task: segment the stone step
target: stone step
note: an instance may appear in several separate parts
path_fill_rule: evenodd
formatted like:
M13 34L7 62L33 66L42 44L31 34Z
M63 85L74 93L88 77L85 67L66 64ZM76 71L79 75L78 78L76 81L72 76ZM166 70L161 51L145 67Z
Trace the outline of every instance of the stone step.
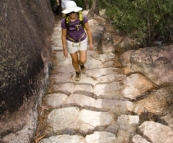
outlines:
M59 143L114 143L116 142L116 138L115 134L108 132L101 131L103 132L101 132L97 131L92 134L90 134L85 137L83 137L79 135L61 135L53 136L49 138L46 138L40 141L39 143L54 143L52 142Z
M97 94L97 98L112 99L119 99L123 97L121 92L123 87L122 83L120 82L118 82L114 81L116 82L106 83L99 83L96 85L95 86L93 90L93 92L96 96Z
M118 95L118 97L123 97L132 100L134 100L144 94L148 91L154 88L154 84L150 81L145 78L145 77L140 74L136 73L129 76L118 82L116 81L109 83L99 83L96 85L95 86L93 90L93 93L99 97L104 98L111 98L116 99Z
M56 108L66 107L73 106L81 107L83 108L97 110L104 111L108 111L114 113L115 115L124 114L128 113L129 112L133 111L133 103L129 101L125 100L118 100L100 99L95 99L95 98L84 95L78 94L73 94L69 96L68 96L64 94L47 94L43 99L45 104L46 103L49 107Z
M112 67L109 67L105 68L91 69L87 70L86 73L87 74L95 79L106 75L113 74L120 74L120 72L123 72L118 68Z
M88 84L81 84L77 83L77 84L73 82L66 82L68 83L63 83L52 85L51 84L51 89L50 93L58 93L58 92L67 94L67 95L75 93L85 93L83 94L87 93L88 96L93 96L93 86Z
M84 136L95 131L96 130L102 130L102 131L106 130L107 127L111 125L116 128L113 130L117 130L117 126L114 126L112 125L115 125L115 118L116 118L113 114L106 112L93 111L84 109L81 109L77 107L67 107L65 108L55 109L50 112L47 117L47 123L48 125L45 131L45 132L49 137L49 135L72 134L80 133L81 134Z
M38 142L41 143L86 143L84 138L82 136L76 135L56 135L58 136L54 136L47 138L45 138Z
M90 84L95 85L99 83L109 83L115 81L120 81L126 78L126 75L117 73L114 71L111 72L110 69L114 69L117 70L114 68L106 68L105 70L97 69L90 70L86 70L86 72L84 73L82 73L81 80L77 83L86 83ZM59 70L54 70L57 71L53 73L56 73L52 75L51 78L53 84L56 84L66 82L75 82L73 81L72 81L72 77L74 73L73 69L69 69L65 71L71 71L69 72L64 74L63 72L59 72L61 68L57 69Z

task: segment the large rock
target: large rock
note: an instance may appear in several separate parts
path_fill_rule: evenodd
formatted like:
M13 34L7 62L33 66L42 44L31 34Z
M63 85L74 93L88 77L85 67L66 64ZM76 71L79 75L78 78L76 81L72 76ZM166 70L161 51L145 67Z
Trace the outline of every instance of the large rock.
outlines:
M120 54L124 53L125 51L139 49L137 48L141 47L141 44L138 39L137 40L133 34L131 35L129 35L124 37L120 40L118 44L115 45L115 51Z
M170 46L158 47L149 47L141 49L134 51L128 51L122 55L121 56L120 60L123 65L124 66L128 67L130 73L131 72L139 72L146 76L148 78L153 82L157 84L158 85L170 83L172 83L173 79L173 47L171 44Z
M145 111L153 113L159 115L167 113L169 108L169 104L172 104L173 100L172 97L172 93L167 91L170 91L170 89L164 88L160 88L162 89L154 90L147 95L147 97L136 102L135 109L134 107L134 112L137 112L135 113L140 114Z
M143 123L139 126L139 130L145 138L149 141L153 143L172 143L173 139L173 132L168 126L162 125L162 124L151 121L147 121Z
M102 42L101 44L102 41L102 38L105 31L105 27L97 22L96 20L89 20L89 24L91 28L93 40L94 50L100 50Z
M50 57L51 52L50 47L49 37L52 31L54 24L54 18L51 9L49 0L41 1L43 0L34 0L30 1L26 0L19 1L15 0L13 2L9 0L0 1L0 10L1 8L0 17L0 75L0 120L0 129L1 127L0 134L1 138L9 133L16 132L16 135L11 135L11 140L19 142L30 142L31 135L25 139L21 140L17 137L17 133L19 135L25 134L18 131L26 128L25 124L27 121L30 125L30 130L34 123L29 123L29 121L34 122L31 118L36 117L36 114L31 117L32 110L36 110L35 105L35 101L41 84L40 82L43 75L48 68L51 62ZM32 97L32 99L29 104L29 102ZM13 116L10 114L14 113Z
M136 135L132 138L132 142L135 143L152 143L150 142L149 142L141 136L140 135Z
M143 75L136 73L129 75L128 77L123 80L124 87L122 91L123 96L126 98L128 98L132 100L136 99L141 96L145 94L145 93L153 88L154 88L154 86L151 81L146 79Z
M49 55L50 46L48 42L48 37L51 33L53 27L54 19L50 10L50 4L49 0L44 1L44 2L40 0L36 1L26 1L28 0L21 1L17 1L12 3L10 0L6 0L0 3L1 15L0 19L1 23L0 28L0 50L1 54L0 58L1 64L0 76L1 74L0 81L1 92L0 101L1 101L0 106L0 113L2 113L6 110L12 111L16 110L16 108L21 106L24 98L24 93L27 98L31 94L37 74L42 70L47 59Z
M111 52L114 53L115 51L114 47L113 40L111 33L107 32L106 31L103 35L102 39L101 40L101 53L107 53Z

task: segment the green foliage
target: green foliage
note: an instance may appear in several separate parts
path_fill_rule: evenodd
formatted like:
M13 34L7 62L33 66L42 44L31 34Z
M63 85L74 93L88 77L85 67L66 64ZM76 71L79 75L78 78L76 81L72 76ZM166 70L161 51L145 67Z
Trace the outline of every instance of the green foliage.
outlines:
M78 6L83 8L85 11L85 5L84 0L74 0ZM88 0L89 4L90 8L92 4L92 2L94 0Z
M173 40L172 36L173 26L173 7L173 1L167 0L114 0L100 0L100 7L104 9L106 9L106 15L111 19L118 29L126 33L126 34L135 33L139 40L140 38L143 43L144 43L144 46L152 46L153 41L155 41L159 36L165 37L166 43L172 42Z
M51 7L53 8L56 4L57 3L56 0L50 0Z

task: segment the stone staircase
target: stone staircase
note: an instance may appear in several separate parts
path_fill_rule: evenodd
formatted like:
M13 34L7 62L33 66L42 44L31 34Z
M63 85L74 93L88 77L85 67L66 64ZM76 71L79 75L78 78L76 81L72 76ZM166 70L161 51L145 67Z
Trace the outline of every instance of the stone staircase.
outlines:
M88 51L87 60L85 65L87 69L85 73L82 73L81 80L75 83L72 79L74 72L71 62L71 57L64 58L61 43L61 32L60 21L56 23L52 37L53 68L50 79L50 85L47 94L43 98L42 103L39 109L39 122L37 132L37 138L36 142L41 143L128 143L136 133L136 128L139 124L139 115L131 115L134 106L132 101L129 100L123 96L124 89L127 83L127 77L123 73L121 68L115 68L115 59L116 55L112 53L100 54L96 51Z

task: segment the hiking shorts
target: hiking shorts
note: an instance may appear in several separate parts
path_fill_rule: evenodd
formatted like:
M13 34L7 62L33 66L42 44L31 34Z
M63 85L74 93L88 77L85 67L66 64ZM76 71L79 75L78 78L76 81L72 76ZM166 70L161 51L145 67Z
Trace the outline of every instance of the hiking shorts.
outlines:
M67 49L69 53L74 53L80 50L82 51L85 50L83 51L87 50L88 44L88 42L87 37L86 39L82 40L84 41L78 42L77 43L67 40Z

